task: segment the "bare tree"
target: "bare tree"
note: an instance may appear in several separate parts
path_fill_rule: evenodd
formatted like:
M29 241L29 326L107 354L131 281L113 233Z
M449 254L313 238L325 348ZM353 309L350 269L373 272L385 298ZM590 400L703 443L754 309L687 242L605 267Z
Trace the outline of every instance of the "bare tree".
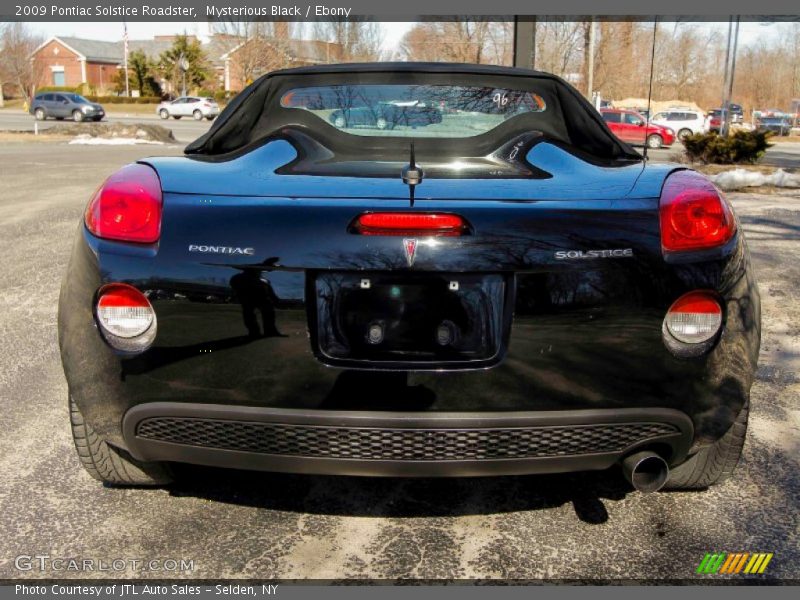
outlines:
M380 24L374 22L355 19L345 21L315 22L313 26L314 39L335 43L341 47L341 61L369 62L381 60L382 56L382 30Z
M2 46L0 46L0 108L3 108L5 105L4 88L3 88L7 75L4 68L3 51ZM0 40L4 39L4 30L6 26L0 23Z
M231 52L235 54L232 67L236 69L245 85L265 73L290 66L292 61L290 46L292 35L291 24L287 22L231 21L220 21L214 25L215 34L215 42L222 45L222 53Z
M438 61L486 64L511 64L513 27L511 23L499 20L481 20L465 17L445 22L427 22L419 23L406 33L401 42L399 54L402 59L416 61Z
M585 27L582 22L553 17L555 18L539 19L537 31L536 67L541 70L552 73L573 81L580 70L583 47Z
M5 83L7 87L14 87L16 91L24 96L29 104L41 77L41 67L32 58L32 53L41 44L41 38L30 32L24 23L17 22L4 24L0 30L0 84Z

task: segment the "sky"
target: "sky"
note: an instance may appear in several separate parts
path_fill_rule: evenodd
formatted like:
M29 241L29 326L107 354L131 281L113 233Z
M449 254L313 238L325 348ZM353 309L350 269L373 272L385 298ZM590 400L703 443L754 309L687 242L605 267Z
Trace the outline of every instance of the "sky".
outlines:
M45 37L59 35L109 41L116 41L121 39L123 34L123 26L121 22L105 23L50 22L28 23L31 29L39 32ZM187 22L129 22L128 27L129 39L151 39L155 35L167 35L185 32L203 38L209 35L209 23ZM405 32L412 27L413 23L392 22L394 23L381 23L384 30L384 48L389 49L396 47Z
M119 41L122 37L123 27L121 22L101 23L58 22L44 22L40 23L29 23L30 28L45 37L59 35L111 41ZM166 35L180 33L194 34L201 38L209 36L209 22L132 22L128 24L129 39L151 39L155 35ZM762 37L773 37L779 35L781 24L764 24L757 22L741 22L739 38L741 46L757 42ZM384 49L389 50L395 49L403 35L412 27L413 23L392 22L380 24L384 31ZM727 35L728 22L723 23L706 23L710 30L716 29Z

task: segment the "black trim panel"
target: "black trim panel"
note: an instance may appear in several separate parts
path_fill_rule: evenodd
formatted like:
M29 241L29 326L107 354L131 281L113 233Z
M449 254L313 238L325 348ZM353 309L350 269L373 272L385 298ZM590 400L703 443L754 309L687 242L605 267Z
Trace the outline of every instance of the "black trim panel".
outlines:
M211 466L283 472L340 475L393 476L477 476L534 474L606 469L637 448L658 446L670 451L669 462L676 465L685 459L693 436L692 420L682 412L671 409L631 409L485 413L447 413L340 411L280 409L204 404L171 403L143 403L128 410L123 420L123 436L130 452L138 460L184 462ZM574 455L543 456L509 459L432 460L373 460L280 455L176 443L140 437L135 434L141 421L160 417L279 424L314 427L407 429L472 430L478 431L501 428L538 428L632 423L664 423L674 426L676 432L644 440L619 451Z

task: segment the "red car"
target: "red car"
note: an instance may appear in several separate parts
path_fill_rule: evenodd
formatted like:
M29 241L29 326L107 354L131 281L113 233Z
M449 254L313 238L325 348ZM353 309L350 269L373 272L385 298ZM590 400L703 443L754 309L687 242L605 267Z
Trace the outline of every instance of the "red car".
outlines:
M647 124L645 117L634 111L614 109L601 109L601 115L613 133L624 142L635 145L646 145L650 148L659 148L663 146L671 146L675 140L675 133L672 129L652 123Z

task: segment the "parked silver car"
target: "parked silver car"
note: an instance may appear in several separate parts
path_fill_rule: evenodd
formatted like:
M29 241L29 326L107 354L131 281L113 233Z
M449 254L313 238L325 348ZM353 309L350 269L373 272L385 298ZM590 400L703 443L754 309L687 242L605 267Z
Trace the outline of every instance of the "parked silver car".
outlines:
M205 118L212 121L220 112L219 106L213 98L192 96L179 97L172 101L161 102L156 109L157 114L163 119L167 119L171 117L178 120L184 116L190 116L199 121Z

